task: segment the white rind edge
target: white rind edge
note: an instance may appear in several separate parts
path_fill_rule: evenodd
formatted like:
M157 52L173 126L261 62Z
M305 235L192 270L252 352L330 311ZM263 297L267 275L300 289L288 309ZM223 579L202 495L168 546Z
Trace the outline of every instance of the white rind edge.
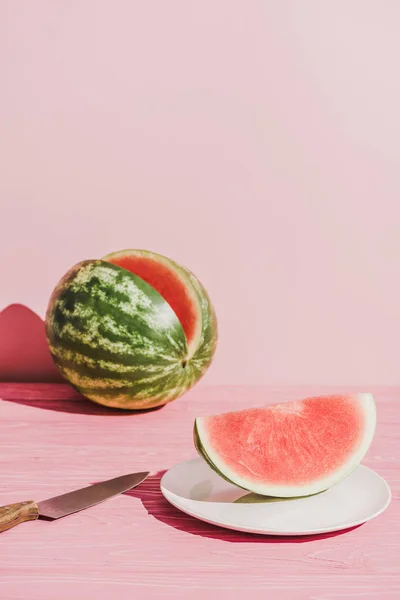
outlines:
M351 474L351 473L360 463L363 459L370 446L374 436L376 427L376 406L374 398L371 393L360 393L353 396L358 399L366 419L366 425L363 437L356 451L342 467L331 475L316 481L307 486L286 486L263 483L251 482L235 474L231 470L224 462L219 455L214 452L209 441L207 432L204 426L204 418L197 418L195 421L200 442L208 456L218 470L233 483L249 491L264 495L280 497L287 497L304 496L318 493L329 488L338 483Z

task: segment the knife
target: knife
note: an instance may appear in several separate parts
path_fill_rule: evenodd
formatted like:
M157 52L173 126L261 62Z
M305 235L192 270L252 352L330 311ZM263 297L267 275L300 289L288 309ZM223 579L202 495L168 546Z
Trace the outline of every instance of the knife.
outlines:
M11 504L6 506L0 507L0 533L9 529L23 522L37 519L41 517L46 519L53 520L79 511L92 506L139 485L149 475L148 471L121 476L83 488L54 497L37 503L33 500Z

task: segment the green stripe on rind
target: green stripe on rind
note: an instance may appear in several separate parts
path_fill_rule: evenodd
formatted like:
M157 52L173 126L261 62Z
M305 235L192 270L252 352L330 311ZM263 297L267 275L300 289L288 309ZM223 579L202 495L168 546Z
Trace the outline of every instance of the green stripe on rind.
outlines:
M148 258L166 265L182 279L185 283L187 288L196 299L200 311L201 331L194 348L189 348L189 358L199 361L198 366L199 371L204 373L211 363L216 350L218 339L218 325L215 311L208 294L205 288L192 271L173 260L157 253L145 250L132 249L128 249L106 255L102 260L126 256L138 256Z
M125 256L137 256L146 257L166 265L182 279L190 292L191 296L196 299L200 311L199 318L201 322L200 332L194 348L189 348L188 361L186 369L193 372L193 382L190 387L199 381L207 371L212 362L216 349L218 341L218 325L215 310L206 289L192 271L171 259L151 251L134 249L128 249L106 255L102 260Z
M216 350L218 339L218 325L215 311L208 294L205 288L193 273L189 269L181 267L186 273L199 299L201 308L202 326L201 336L197 347L190 361L197 363L201 367L203 375L210 365L214 356Z
M106 261L93 260L82 262L72 268L61 280L51 296L46 316L46 332L51 353L56 365L67 380L85 396L99 403L115 406L116 398L122 403L121 393L112 386L104 387L104 378L114 380L119 377L130 382L126 389L124 407L131 409L145 404L157 406L173 399L185 391L187 385L191 385L194 378L193 369L183 368L181 363L188 357L185 333L174 312L156 290L137 276ZM97 384L101 380L101 395ZM157 375L157 381L148 380Z

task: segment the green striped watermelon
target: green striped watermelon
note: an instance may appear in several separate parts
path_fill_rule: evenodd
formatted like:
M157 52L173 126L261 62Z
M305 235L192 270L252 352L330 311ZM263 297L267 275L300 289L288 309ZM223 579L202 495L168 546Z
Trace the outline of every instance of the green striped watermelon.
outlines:
M54 362L65 379L88 399L104 405L132 410L150 408L163 405L179 397L197 383L211 364L216 348L218 335L215 311L204 287L192 272L168 258L146 250L126 250L108 255L100 260L88 260L78 263L63 276L51 295L45 319L47 339Z

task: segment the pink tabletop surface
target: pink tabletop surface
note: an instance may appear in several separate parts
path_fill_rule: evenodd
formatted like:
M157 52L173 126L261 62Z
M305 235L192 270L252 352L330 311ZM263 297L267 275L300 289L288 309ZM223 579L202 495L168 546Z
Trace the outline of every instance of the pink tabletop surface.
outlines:
M268 388L199 386L182 398L159 410L145 413L123 413L90 403L62 384L3 384L0 389L0 501L2 505L26 499L39 500L128 472L148 470L152 473L140 487L87 510L54 522L40 521L25 523L0 535L0 600L58 600L115 598L128 599L160 597L197 599L210 597L223 598L241 597L332 600L342 598L400 598L400 388L380 387L361 391L372 391L377 399L378 423L375 438L364 462L384 477L392 488L393 500L387 511L372 521L352 530L318 537L280 538L237 533L200 522L176 510L161 495L159 484L162 473L175 464L196 456L192 441L192 427L195 416L315 394L336 392L340 389L294 387Z

